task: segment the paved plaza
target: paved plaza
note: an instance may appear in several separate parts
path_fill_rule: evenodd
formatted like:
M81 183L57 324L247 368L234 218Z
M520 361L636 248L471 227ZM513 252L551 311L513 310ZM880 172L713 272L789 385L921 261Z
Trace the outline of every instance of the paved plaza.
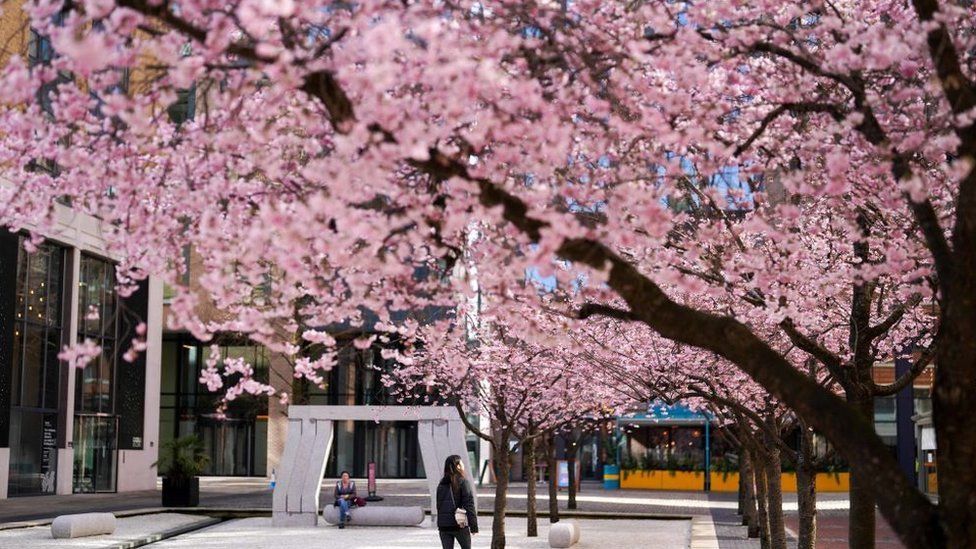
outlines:
M304 549L337 547L363 549L377 549L393 547L414 548L430 548L438 545L437 531L428 524L420 527L350 527L344 530L329 526L321 526L314 528L272 528L270 518L260 517L228 521L212 527L155 544L160 549L220 549L242 547L242 540L247 540L246 546L255 549ZM654 547L664 549L689 548L690 520L581 520L582 536L579 544L575 546L581 549L616 547ZM525 534L526 522L524 518L514 517L506 520L507 547L519 549L547 548L548 523L540 524L539 537L527 538ZM486 516L484 530L473 538L473 547L490 547L490 520Z
M205 524L211 522L207 517L175 513L156 513L122 518L118 519L114 534L84 537L72 539L52 539L50 525L0 530L0 549L103 549L140 540L150 535Z
M566 493L560 493L560 508L564 516L579 514L575 519L585 521L583 541L595 542L607 527L606 536L626 535L618 547L687 547L688 520L635 520L659 517L707 518L713 546L722 549L758 549L759 540L747 539L736 512L736 495L731 493L667 492L628 490L607 491L598 483L586 482L578 496L578 510L566 511ZM168 541L153 543L151 547L221 547L216 541L236 533L240 547L261 547L258 534L244 534L270 521L271 491L265 478L205 477L201 479L201 509L224 518L236 518L240 515L265 515L226 521L217 526ZM58 514L109 511L124 515L141 510L146 513L161 511L158 490L128 493L12 498L0 504L0 549L28 547L47 549L47 545L35 545L40 531L49 532L49 526L38 529L8 529L14 525L39 521L42 525ZM321 547L430 547L430 531L420 528L351 528L345 531L323 526L315 530L315 539L332 540ZM848 494L819 494L818 548L846 547ZM514 482L509 493L510 515L506 522L511 547L535 547L545 538L548 524L544 514L548 508L545 487L540 485L537 507L540 511L540 538L531 541L524 538L525 526L526 484ZM424 480L380 480L378 490L384 501L372 505L430 505ZM482 533L476 537L475 546L487 546L490 530L493 486L486 485L478 489L478 506L481 514ZM137 530L152 517L168 517L155 524L161 532L179 513L120 518L119 535ZM878 517L878 549L901 549L889 526ZM796 532L796 496L785 494L786 523L791 532ZM310 532L268 528L277 539L307 536ZM333 481L323 481L322 502L330 500ZM645 546L643 539L645 533L657 541ZM111 545L78 544L72 547L106 547ZM625 517L621 520L605 520L608 516ZM274 549L285 549L288 545L274 544ZM301 547L319 547L313 543Z

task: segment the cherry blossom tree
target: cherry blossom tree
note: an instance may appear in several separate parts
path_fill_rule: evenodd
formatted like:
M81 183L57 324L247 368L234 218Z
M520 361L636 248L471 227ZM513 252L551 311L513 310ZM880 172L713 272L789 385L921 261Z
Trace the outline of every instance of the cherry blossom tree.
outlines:
M524 274L534 268L545 278L556 260L575 264L551 274L565 288L584 274L590 284L574 298L577 315L645 324L667 339L715 353L733 364L836 444L906 545L914 547L972 547L976 541L973 403L964 387L976 376L976 110L974 13L969 2L678 2L377 2L354 4L319 1L28 0L20 35L4 38L0 123L0 222L12 229L51 229L57 202L102 218L122 287L154 273L175 287L171 321L205 340L218 331L238 332L299 361L301 346L280 334L303 334L341 318L360 323L368 310L397 332L391 311L454 305L476 276L479 295L494 300L546 305ZM930 503L901 473L863 413L802 372L760 333L761 319L785 329L794 325L811 355L846 372L846 397L866 401L864 373L877 346L883 355L906 342L887 328L917 337L935 362L934 416L940 455L940 504ZM849 292L817 297L822 270L807 267L826 253L816 249L804 262L793 229L839 215L838 221L820 227L854 264L835 280ZM205 257L201 287L228 318L205 323L197 312L200 298L180 285L186 245ZM842 346L830 343L836 318L811 302L849 297L858 337ZM688 293L728 293L714 273L755 304L751 313L684 301ZM46 60L14 49L34 35L48 37L58 55ZM783 260L758 261L756 240L793 245ZM196 107L193 118L171 116L171 106L192 93ZM696 184L717 174L731 176L719 193ZM917 313L934 299L934 320ZM710 217L694 217L694 207L713 207ZM462 263L469 278L447 278ZM779 290L808 287L807 295Z
M708 414L720 423L720 432L740 449L740 474L745 478L740 488L747 503L744 514L750 527L750 535L760 536L764 547L785 548L786 540L782 503L781 463L784 457L797 464L798 501L800 508L799 547L814 548L816 521L814 472L811 466L812 449L804 443L795 451L787 440L799 425L795 415L733 365L711 353L665 340L643 326L622 324L598 319L581 324L574 333L574 339L580 342L580 358L594 363L602 381L636 402L681 402L690 407ZM799 352L784 354L795 360ZM782 346L786 338L781 335L778 342ZM810 433L804 432L808 443Z
M513 458L523 449L527 457L530 522L535 520L535 496L534 462L536 442L551 432L576 423L587 417L612 412L615 397L575 365L570 356L521 338L499 319L482 319L489 324L481 330L476 341L461 323L451 326L437 325L422 329L421 347L412 366L401 368L387 381L389 385L417 394L416 386L422 386L439 401L455 405L468 430L491 445L495 492L492 531L492 548L505 547L505 521L508 488ZM470 416L488 418L488 426L469 420ZM530 535L537 535L534 526L530 525Z

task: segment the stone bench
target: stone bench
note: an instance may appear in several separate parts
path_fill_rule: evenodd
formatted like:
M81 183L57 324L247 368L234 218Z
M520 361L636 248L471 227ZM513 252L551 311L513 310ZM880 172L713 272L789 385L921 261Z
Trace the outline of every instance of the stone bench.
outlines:
M562 549L571 547L577 543L580 538L580 527L576 522L569 520L563 520L551 525L550 524L548 539L550 547Z
M415 526L421 524L426 517L422 507L418 506L380 506L368 505L354 508L350 511L352 519L346 525L379 526ZM329 524L339 524L339 508L332 505L326 505L322 511L322 517Z
M51 524L52 538L61 539L110 534L114 533L116 526L116 517L111 513L81 513L83 514L62 515L55 518Z

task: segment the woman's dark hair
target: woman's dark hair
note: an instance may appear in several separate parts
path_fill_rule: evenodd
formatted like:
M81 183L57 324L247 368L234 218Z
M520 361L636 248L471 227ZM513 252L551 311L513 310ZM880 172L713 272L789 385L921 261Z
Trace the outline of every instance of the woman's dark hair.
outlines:
M461 459L459 455L451 455L446 458L444 468L444 478L450 482L454 491L457 491L463 478L463 476L460 470Z
M344 475L349 475L351 477L350 473L346 470L343 470L340 474L340 478Z

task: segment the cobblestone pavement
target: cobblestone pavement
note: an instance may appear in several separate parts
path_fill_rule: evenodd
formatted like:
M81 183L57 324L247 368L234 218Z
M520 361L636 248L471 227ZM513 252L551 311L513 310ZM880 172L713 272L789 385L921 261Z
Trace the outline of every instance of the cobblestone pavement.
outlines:
M606 491L597 482L584 482L578 498L578 510L583 512L634 513L680 516L711 515L721 547L731 549L759 547L758 540L748 540L736 514L736 495L731 493L661 492L637 490ZM60 514L95 511L117 511L160 507L160 494L158 490L115 494L82 494L67 496L44 496L6 499L0 505L0 523L49 518ZM200 505L206 507L240 509L270 509L272 496L266 479L258 478L222 477L206 477L201 479ZM847 493L833 494L818 494L819 521L818 548L846 547L847 509ZM378 484L378 494L384 497L387 505L430 505L424 480L380 480ZM518 512L526 509L525 482L511 484L508 509ZM901 549L888 524L878 519L878 548ZM493 486L486 485L478 488L478 507L484 511L491 510L493 501ZM786 524L792 531L796 531L795 496L785 494ZM546 488L540 485L537 508L544 513L547 508ZM323 484L322 501L329 501L334 481L325 480ZM560 492L560 509L566 510L566 492Z

